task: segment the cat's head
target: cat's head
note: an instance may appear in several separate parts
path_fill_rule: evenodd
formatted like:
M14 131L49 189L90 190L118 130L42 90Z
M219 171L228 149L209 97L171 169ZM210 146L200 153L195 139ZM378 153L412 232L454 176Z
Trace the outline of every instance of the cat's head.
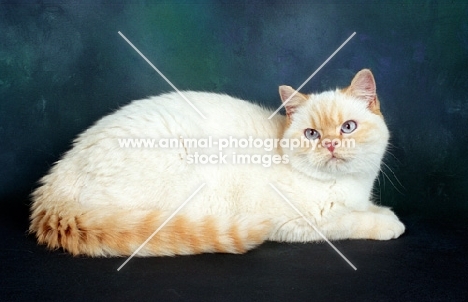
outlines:
M374 78L370 70L365 69L357 73L351 83L347 88L307 95L299 93L294 94L295 90L288 86L281 86L279 90L287 115L287 127L282 138L293 140L304 140L310 143L294 148L283 148L283 153L288 154L291 165L296 169L312 177L323 179L330 179L349 174L364 174L374 178L377 174L389 139L389 133L380 110L380 105L376 93L376 86Z

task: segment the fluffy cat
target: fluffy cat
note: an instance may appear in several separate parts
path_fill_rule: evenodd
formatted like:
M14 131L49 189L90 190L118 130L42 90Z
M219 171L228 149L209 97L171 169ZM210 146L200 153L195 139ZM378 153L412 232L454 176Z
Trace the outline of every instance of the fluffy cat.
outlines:
M52 249L62 248L74 255L105 256L131 255L200 185L206 184L138 253L138 257L212 252L243 253L267 240L289 242L306 242L323 240L320 236L270 185L274 186L330 240L351 238L385 240L399 237L406 229L391 210L372 203L371 191L387 146L389 132L381 114L373 74L365 68L356 74L349 87L310 95L296 93L292 87L281 86L279 90L287 115L278 114L269 120L272 111L249 102L214 93L188 92L183 93L207 118L202 118L178 93L172 93L133 102L101 120L77 137L73 146L40 182L40 186L33 192L30 231L36 235L38 242ZM182 140L186 138L206 139L210 136L213 141L248 138L295 140L309 142L316 145L291 147L278 144L270 150L263 148L231 146L224 148L180 145L169 148L121 145L127 139ZM218 159L223 156L223 162L205 164L194 161L203 155ZM239 154L252 156L250 163L233 162ZM273 157L277 160L269 165L257 160ZM345 139L355 142L352 146L340 145Z

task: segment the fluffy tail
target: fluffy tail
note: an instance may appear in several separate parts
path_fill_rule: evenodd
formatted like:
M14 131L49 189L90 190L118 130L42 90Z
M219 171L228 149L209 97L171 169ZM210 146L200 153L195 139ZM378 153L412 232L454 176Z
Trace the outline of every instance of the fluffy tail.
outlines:
M171 213L166 213L155 210L120 210L105 208L87 210L66 206L45 208L40 202L35 201L32 208L30 232L35 234L39 243L47 245L51 249L62 248L74 255L105 256L129 256L136 250L161 226ZM255 247L265 241L271 229L271 224L269 220L256 217L240 216L235 217L205 216L196 218L185 215L176 215L138 252L137 256L163 256L219 252L224 253L243 253Z

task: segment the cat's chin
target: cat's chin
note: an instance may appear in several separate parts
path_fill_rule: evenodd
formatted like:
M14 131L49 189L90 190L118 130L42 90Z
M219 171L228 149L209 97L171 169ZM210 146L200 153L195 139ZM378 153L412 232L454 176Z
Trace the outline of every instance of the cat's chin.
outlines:
M292 166L294 170L298 171L307 176L317 180L323 181L327 181L336 180L336 179L341 177L346 174L336 169L332 169L324 167L320 169L315 168L311 165L301 165L292 163Z
M324 173L339 174L348 174L353 171L349 171L349 162L347 159L339 157L333 156L331 156L331 157L327 159L323 165L322 169Z
M335 180L344 175L341 173L335 172L331 172L315 171L312 170L308 171L301 171L301 172L314 179L322 181L330 181Z
M312 178L323 181L327 181L334 180L351 175L360 174L359 171L353 170L350 168L349 163L346 159L336 157L332 157L324 161L326 162L318 167L315 165L304 165L302 161L302 163L292 161L291 166L296 170Z

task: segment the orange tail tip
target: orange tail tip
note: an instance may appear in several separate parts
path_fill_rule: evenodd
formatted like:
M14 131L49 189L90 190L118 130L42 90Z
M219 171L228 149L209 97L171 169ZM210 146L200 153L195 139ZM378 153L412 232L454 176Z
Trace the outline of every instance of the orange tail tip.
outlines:
M35 204L31 216L30 232L35 234L39 243L47 245L51 249L61 248L74 255L103 256L129 256L143 244L167 218L170 214L154 210L120 210L105 208L86 211L69 209L62 211L55 209L45 209ZM137 256L165 256L220 252L221 253L243 253L255 247L265 241L271 231L271 223L268 219L243 215L233 217L205 216L195 219L186 214L176 216L171 220L138 252Z

